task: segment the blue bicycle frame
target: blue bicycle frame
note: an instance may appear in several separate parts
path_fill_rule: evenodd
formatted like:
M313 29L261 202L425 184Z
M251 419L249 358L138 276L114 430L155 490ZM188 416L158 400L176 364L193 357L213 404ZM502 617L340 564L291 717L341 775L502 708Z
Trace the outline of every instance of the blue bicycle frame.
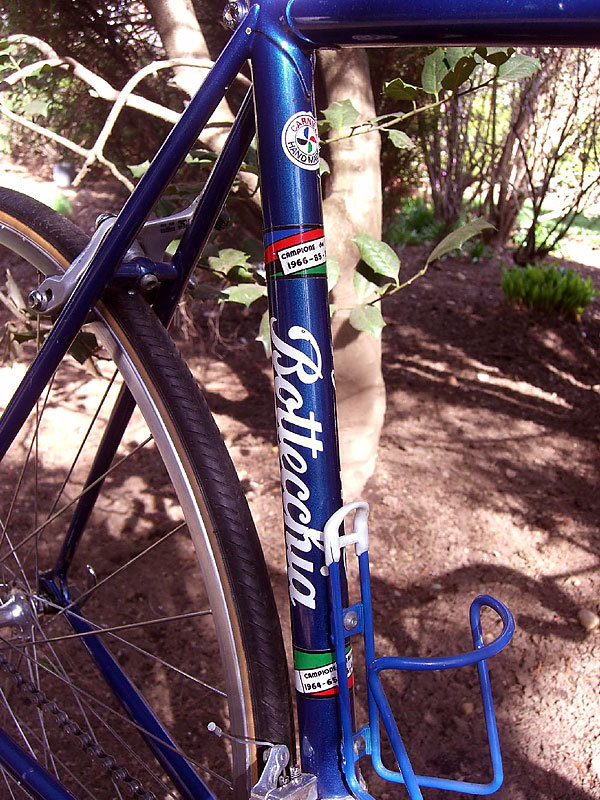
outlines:
M82 324L111 280L158 199L244 63L250 60L254 81L253 97L247 97L175 256L177 280L163 285L155 307L162 321L168 321L215 222L254 133L253 105L256 113L275 389L276 411L296 677L302 770L317 777L319 798L362 797L347 736L340 746L341 732L339 693L348 707L353 702L345 679L339 687L332 666L351 680L351 664L343 630L332 640L347 601L342 564L335 563L333 571L339 594L331 596L324 556L323 531L327 522L342 506L323 226L313 83L315 50L320 47L385 46L419 43L437 45L500 44L593 46L600 44L600 2L593 0L414 0L264 0L247 8L239 1L240 22L214 67L127 202L59 316L40 353L0 421L0 455L4 455ZM103 675L137 725L149 731L146 740L185 798L211 798L210 791L173 749L160 724L98 637L86 636L85 643ZM62 800L72 797L15 743L8 745L0 731L0 763L18 777L34 797ZM69 564L89 509L81 510L82 524L69 532L58 565L45 577L47 590L63 605L70 604L67 582ZM111 421L98 457L98 475L115 451L132 407L130 398L121 399L121 418ZM426 668L381 662L373 667L369 698L375 713L380 713L377 676L382 668ZM75 630L86 630L84 617L72 608L68 616ZM406 781L412 797L420 797L419 785L435 785L413 777ZM476 648L484 646L475 636L478 618L473 621ZM332 624L332 606L340 606ZM480 663L486 654L464 663ZM93 505L93 492L83 502ZM369 605L359 608L364 617Z

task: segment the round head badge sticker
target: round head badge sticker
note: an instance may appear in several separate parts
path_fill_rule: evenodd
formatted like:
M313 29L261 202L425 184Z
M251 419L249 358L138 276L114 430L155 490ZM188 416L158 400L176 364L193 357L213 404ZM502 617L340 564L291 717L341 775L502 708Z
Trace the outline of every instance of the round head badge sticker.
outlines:
M290 117L285 124L282 132L281 141L284 152L290 161L300 168L308 170L319 170L319 140L316 120L310 112L299 112Z

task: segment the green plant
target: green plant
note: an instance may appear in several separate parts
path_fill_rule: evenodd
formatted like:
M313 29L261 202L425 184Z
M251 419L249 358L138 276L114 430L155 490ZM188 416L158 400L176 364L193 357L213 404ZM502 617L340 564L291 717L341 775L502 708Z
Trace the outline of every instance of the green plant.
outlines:
M396 246L419 245L435 240L439 237L443 229L443 223L436 219L433 207L420 197L408 198L403 201L393 216L388 226L386 237L391 244Z
M351 307L349 321L356 330L370 333L376 337L380 336L385 324L379 305L381 298L407 287L424 274L432 262L461 247L468 241L490 227L484 219L477 218L455 230L442 239L431 252L420 269L404 281L400 280L401 263L397 254L388 244L365 233L358 233L352 240L359 252L361 259L356 268L353 280L357 303ZM267 296L265 265L259 261L260 254L255 254L257 260L252 262L249 254L241 250L224 248L201 260L198 266L218 279L218 286L196 281L191 290L193 296L203 300L215 300L220 303L233 302L249 307ZM269 318L268 311L264 311L256 339L262 343L268 355L270 351ZM327 281L329 292L334 288L339 278L339 265L334 257L328 257L326 263ZM253 249L251 240L241 243L246 250ZM329 307L333 315L337 309L333 305Z
M578 319L597 294L589 277L585 280L577 271L528 264L525 268L518 267L503 270L501 283L503 291L509 303Z
M464 247L472 264L476 264L480 262L482 258L487 258L491 253L491 251L482 237L478 237Z
M67 217L72 211L72 204L69 198L62 194L63 193L59 193L51 200L50 205L54 210Z

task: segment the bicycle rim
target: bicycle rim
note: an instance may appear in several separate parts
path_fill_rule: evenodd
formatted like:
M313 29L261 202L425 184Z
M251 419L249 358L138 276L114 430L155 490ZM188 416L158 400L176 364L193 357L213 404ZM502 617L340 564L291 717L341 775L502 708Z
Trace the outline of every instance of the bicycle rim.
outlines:
M17 689L6 663L0 673L0 726L78 796L125 797L132 787L159 797L180 797L162 768L149 760L135 730L108 689L100 684L93 663L59 607L40 592L38 574L52 568L88 474L90 464L116 396L123 384L132 392L138 406L106 477L69 571L69 592L94 630L103 629L102 641L162 720L174 742L218 797L246 797L257 776L257 746L205 734L210 721L238 739L291 743L287 673L274 604L256 534L220 437L188 374L151 312L139 297L113 291L75 343L76 358L95 350L82 364L67 355L0 468L3 489L0 510L0 598L7 614L21 600L27 612L18 625L0 627L0 656L30 684L30 692ZM64 268L82 246L82 234L61 218L32 201L0 193L0 243L10 251L7 257L11 276L3 293L11 327L4 330L3 388L15 382L44 337L45 325L17 308L39 274ZM57 706L58 711L37 708L32 686ZM3 774L7 796L21 796L12 778ZM93 744L81 755L81 736L89 737ZM24 274L23 257L35 267ZM69 722L80 731L65 735ZM100 750L114 762L94 756Z

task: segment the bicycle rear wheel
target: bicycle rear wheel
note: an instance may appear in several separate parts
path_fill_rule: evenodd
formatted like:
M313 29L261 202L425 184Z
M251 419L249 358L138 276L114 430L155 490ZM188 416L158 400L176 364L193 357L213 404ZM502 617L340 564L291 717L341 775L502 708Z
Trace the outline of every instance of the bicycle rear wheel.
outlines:
M120 797L133 789L160 797L179 797L162 768L148 761L135 729L107 689L99 683L95 667L61 609L40 591L39 574L54 567L115 399L125 386L138 404L115 458L103 478L102 488L69 569L69 591L94 630L103 629L102 640L159 716L174 741L217 796L244 798L257 778L259 748L249 739L293 745L287 668L277 613L258 537L234 469L215 424L191 376L146 302L136 294L111 289L96 310L97 319L83 328L0 467L0 705L0 726L78 796ZM37 202L9 190L0 190L0 266L5 268L3 356L0 403L3 407L43 340L46 324L25 311L23 299L43 276L63 270L87 243L81 230ZM202 734L211 720L242 742ZM19 796L20 789L7 773L0 774L7 796ZM18 604L22 610L16 624L4 624ZM103 789L95 773L109 767ZM34 703L40 692L56 706Z

